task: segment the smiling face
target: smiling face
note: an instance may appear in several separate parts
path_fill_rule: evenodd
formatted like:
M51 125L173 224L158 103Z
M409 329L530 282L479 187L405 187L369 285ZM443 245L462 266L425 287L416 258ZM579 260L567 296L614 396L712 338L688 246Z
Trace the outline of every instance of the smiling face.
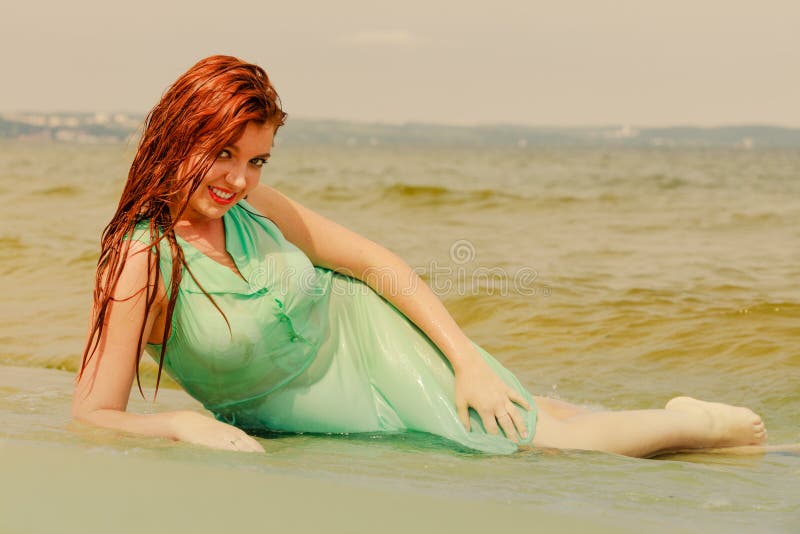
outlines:
M269 123L261 124L254 122L248 122L240 138L232 142L221 150L211 168L190 198L181 219L193 223L200 223L219 218L232 206L258 185L262 168L269 157L275 131L275 125Z

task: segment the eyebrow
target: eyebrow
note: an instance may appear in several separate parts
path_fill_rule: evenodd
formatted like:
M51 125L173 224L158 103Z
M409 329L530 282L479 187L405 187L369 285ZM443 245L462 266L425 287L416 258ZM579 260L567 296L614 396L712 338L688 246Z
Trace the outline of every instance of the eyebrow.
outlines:
M269 159L271 156L270 152L267 152L253 156L254 157L250 159L258 158ZM235 144L230 144L223 148L227 150L232 149L236 151L236 152L240 152L240 148Z

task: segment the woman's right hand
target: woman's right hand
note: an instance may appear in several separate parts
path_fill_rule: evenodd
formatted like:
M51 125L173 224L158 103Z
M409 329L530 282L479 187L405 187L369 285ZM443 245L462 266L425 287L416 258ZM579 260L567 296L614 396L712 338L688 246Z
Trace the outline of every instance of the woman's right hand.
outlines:
M172 424L174 431L174 437L179 440L220 450L251 452L265 452L263 446L256 440L237 427L221 422L196 412L188 411L175 412Z

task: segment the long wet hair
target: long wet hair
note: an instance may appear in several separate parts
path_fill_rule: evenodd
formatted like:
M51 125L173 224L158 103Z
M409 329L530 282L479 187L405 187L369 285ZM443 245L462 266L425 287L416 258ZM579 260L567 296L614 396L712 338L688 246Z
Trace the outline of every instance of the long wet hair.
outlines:
M147 314L155 302L160 281L160 242L166 238L170 248L172 264L164 333L162 337L156 384L158 390L179 287L184 269L194 278L175 239L174 226L222 149L240 137L249 122L273 125L276 130L285 122L286 114L281 107L280 100L265 71L260 67L229 56L216 55L201 60L176 80L146 117L141 139L116 211L103 232L93 294L93 312L89 336L83 355L78 381L100 344L113 293L123 271L135 226L145 220L149 227L149 251L154 255L147 268L148 282L143 289L128 298L136 297L144 290ZM134 362L139 391L143 395L139 373L139 365L147 315L142 318Z

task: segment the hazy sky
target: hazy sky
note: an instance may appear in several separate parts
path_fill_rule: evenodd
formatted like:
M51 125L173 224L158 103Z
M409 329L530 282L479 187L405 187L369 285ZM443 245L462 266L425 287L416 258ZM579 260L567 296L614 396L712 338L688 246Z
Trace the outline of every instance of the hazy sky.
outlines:
M215 53L232 54L265 66L291 116L395 122L418 121L464 124L502 122L542 125L591 125L617 123L646 126L686 124L709 125L762 123L800 127L800 3L796 0L771 1L705 0L481 0L406 0L252 1L88 0L24 0L6 6L0 20L0 56L2 60L0 110L121 110L146 112L169 84L199 58Z

